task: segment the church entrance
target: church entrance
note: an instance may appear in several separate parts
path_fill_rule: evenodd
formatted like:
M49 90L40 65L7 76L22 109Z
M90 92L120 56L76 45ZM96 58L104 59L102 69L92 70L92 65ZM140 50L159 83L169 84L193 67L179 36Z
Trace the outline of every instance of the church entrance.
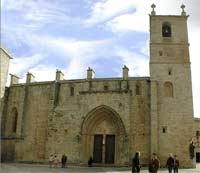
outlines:
M82 140L81 141L82 145L81 154L83 160L86 164L90 157L92 157L94 161L94 163L101 164L114 164L119 165L128 160L127 153L127 144L125 141L126 132L125 131L124 125L119 115L111 108L103 105L96 108L90 112L88 114L85 118L82 124L81 131L81 136Z
M93 155L94 163L99 163L114 164L115 152L115 135L95 135L94 138L94 147Z

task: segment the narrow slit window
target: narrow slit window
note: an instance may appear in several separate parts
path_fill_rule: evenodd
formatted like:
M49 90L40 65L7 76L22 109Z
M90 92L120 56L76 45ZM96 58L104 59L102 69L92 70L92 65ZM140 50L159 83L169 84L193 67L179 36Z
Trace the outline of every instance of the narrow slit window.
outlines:
M166 133L167 131L167 127L163 127L162 129L162 133Z
M70 96L74 96L74 87L70 87Z
M13 123L13 132L16 133L17 129L17 124L18 114L19 113L15 112Z
M141 95L141 87L138 83L136 86L136 95Z
M11 116L12 114L11 125L11 131L12 133L16 133L17 131L17 125L18 117L18 113L16 108L13 108L12 112Z

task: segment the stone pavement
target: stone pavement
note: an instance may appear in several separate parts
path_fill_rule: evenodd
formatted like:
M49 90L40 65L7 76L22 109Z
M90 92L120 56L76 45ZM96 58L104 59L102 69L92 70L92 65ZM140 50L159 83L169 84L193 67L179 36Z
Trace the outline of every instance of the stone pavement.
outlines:
M0 173L131 173L131 168L125 168L127 167L121 168L102 167L94 167L90 168L86 167L70 166L67 168L49 168L48 165L32 164L23 164L15 163L11 163L9 164L1 164L0 169ZM180 169L179 173L200 173L200 164L198 164L196 169ZM164 170L159 170L158 173L168 173L166 169L162 169ZM148 171L146 170L142 170L141 173L148 173Z

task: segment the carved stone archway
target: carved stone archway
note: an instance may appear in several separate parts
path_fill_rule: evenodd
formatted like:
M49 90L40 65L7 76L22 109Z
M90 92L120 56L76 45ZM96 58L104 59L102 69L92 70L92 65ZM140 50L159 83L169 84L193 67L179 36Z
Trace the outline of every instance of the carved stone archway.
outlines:
M115 153L114 164L117 165L122 165L128 161L128 156L126 159L127 151L127 145L126 132L125 127L118 113L108 106L103 105L93 109L93 110L88 113L83 121L81 129L82 143L82 158L85 163L86 163L89 157L93 156L94 148L94 139L95 135L102 135L105 140L105 136L107 136L111 135L115 136ZM104 161L105 157L103 152L103 159L102 163L106 163ZM104 140L102 144L104 148L105 143Z

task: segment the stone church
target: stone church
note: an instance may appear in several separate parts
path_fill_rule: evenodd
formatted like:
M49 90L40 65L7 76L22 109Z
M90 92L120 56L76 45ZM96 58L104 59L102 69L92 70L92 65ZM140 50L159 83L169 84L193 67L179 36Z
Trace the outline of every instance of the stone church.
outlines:
M152 153L157 153L162 165L165 165L169 152L178 155L181 167L189 167L193 166L195 160L200 154L200 141L196 134L200 133L200 119L193 117L193 109L191 76L187 23L188 18L183 7L181 15L157 15L154 10L155 6L152 4L152 11L149 16L150 24L150 77L130 77L128 67L124 66L122 69L122 77L114 78L95 78L93 69L89 68L85 79L65 80L62 71L56 70L56 77L54 81L38 82L34 81L34 77L31 73L27 73L26 83L18 83L19 78L15 75L11 75L10 87L5 87L6 83L9 65L9 60L12 58L6 50L1 47L1 89L1 161L29 162L47 162L50 154L67 155L69 163L80 164L86 164L90 156L92 156L96 164L121 166L130 165L132 157L136 151L141 151L141 164L147 164L151 158ZM195 157L191 160L189 147L192 140L195 146Z

